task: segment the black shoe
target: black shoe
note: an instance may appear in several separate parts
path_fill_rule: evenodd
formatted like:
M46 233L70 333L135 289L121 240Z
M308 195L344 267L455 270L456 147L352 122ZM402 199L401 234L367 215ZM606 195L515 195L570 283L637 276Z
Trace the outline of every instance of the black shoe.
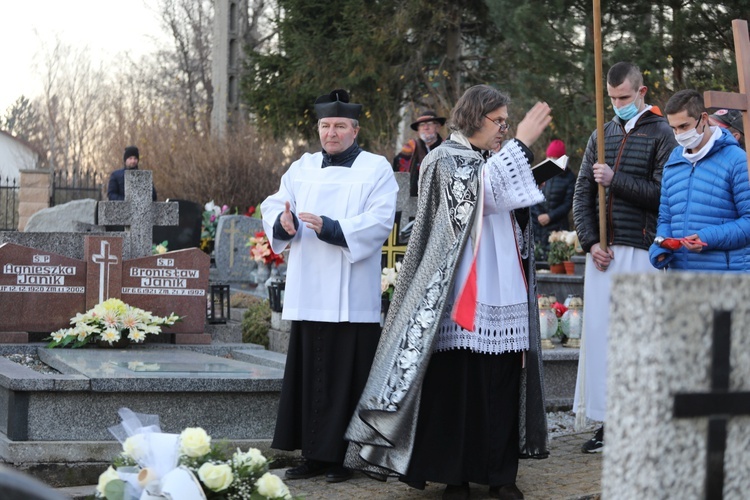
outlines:
M307 459L302 465L287 470L284 477L288 480L305 479L325 474L330 469L331 465L330 463Z
M329 469L326 475L326 481L330 483L334 483L346 481L352 477L352 471L349 469L341 465L336 465Z
M524 495L516 485L517 484L509 484L511 485L495 486L491 486L489 489L489 494L490 498L493 498L505 500L517 500L524 499Z
M603 451L604 443L604 425L597 430L592 438L583 444L581 449L585 453L598 453Z
M469 499L470 495L470 491L468 483L464 483L461 485L447 485L443 493L442 498L444 500L465 500Z

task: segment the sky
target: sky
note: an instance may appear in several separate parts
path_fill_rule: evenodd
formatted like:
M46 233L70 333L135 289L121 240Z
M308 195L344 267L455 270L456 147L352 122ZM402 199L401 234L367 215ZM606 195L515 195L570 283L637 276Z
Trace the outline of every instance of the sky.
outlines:
M136 58L154 50L156 40L164 40L165 36L160 29L158 18L154 11L158 0L0 0L0 95L0 117L21 94L31 98L41 93L40 78L34 68L34 60L43 54L43 44L54 46L56 36L62 42L79 49L88 48L92 62L111 61L126 53Z

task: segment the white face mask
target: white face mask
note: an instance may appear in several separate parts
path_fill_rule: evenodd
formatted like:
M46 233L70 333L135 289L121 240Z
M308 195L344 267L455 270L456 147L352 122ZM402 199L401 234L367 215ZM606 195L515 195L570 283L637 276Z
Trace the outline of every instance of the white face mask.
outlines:
M699 119L697 125L696 123L696 128L690 130L679 134L675 134L675 138L678 143L686 150L690 150L696 147L700 144L704 137L704 133L697 133L697 127L700 123L701 119Z

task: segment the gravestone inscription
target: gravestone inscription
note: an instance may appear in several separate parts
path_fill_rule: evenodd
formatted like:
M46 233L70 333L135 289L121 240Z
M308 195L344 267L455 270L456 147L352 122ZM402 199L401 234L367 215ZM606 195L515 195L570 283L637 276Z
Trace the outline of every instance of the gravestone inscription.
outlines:
M0 246L0 309L3 313L0 323L0 331L48 332L69 326L69 319L79 312L83 312L85 305L86 267L84 262L66 257L44 250L32 249L11 243L5 243Z
M162 330L166 333L187 333L200 334L204 332L207 302L206 292L208 285L208 277L210 262L210 257L199 249L185 249L160 255L156 255L125 261L123 265L121 297L124 302L151 312L160 316L166 316L173 312L183 317L182 321ZM179 336L175 336L175 341L180 343ZM190 338L197 343L202 339ZM207 339L210 343L210 335L204 335Z

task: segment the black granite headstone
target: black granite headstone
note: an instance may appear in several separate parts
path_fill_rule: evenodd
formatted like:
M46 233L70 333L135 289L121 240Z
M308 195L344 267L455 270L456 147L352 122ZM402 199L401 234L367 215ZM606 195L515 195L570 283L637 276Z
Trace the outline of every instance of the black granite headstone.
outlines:
M179 209L179 222L177 226L153 226L153 244L159 244L167 240L169 251L200 247L201 227L203 207L199 204L188 200L170 199L166 201L177 202Z

